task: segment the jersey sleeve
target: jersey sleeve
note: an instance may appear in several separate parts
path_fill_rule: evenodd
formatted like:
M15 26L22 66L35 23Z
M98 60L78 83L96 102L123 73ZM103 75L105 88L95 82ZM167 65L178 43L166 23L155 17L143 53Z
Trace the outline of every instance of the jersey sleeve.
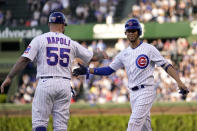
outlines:
M152 47L151 50L151 61L153 61L157 66L161 66L167 63L168 63L166 59L162 56L158 50L158 48L157 50L154 46L150 46Z
M91 60L93 56L93 52L89 51L89 50L81 45L77 42L75 42L75 56L83 60L86 64Z
M121 59L121 53L117 55L109 66L110 67L114 70L117 70L123 67L124 67L124 66Z
M26 49L22 55L23 57L27 57L28 58L32 61L33 61L37 54L39 49L39 44L38 37L37 37L33 39Z

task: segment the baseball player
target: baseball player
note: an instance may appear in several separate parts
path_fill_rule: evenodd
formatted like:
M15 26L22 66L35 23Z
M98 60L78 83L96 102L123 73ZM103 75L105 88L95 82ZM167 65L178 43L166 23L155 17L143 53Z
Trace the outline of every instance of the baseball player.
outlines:
M143 33L139 22L137 19L129 19L125 25L125 34L130 42L130 46L118 54L109 66L105 67L97 68L88 68L84 66L80 65L81 66L73 71L73 75L77 76L91 73L97 75L109 75L121 68L124 67L126 70L128 78L128 86L130 93L130 101L132 109L132 113L129 120L128 125L127 131L152 131L151 125L150 114L150 110L155 99L156 95L156 90L154 84L154 79L153 74L155 67L155 65L160 66L172 77L175 79L180 89L182 94L187 95L188 91L187 87L183 84L175 70L171 64L169 64L167 60L162 57L158 50L153 46L147 43L140 41L139 36Z
M1 86L1 92L3 92L5 87L10 84L13 77L20 71L25 68L28 63L36 59L37 67L37 75L38 83L32 105L32 129L35 131L46 131L49 119L49 115L52 114L53 116L53 125L54 131L66 131L69 117L69 110L71 95L70 81L71 77L71 65L75 57L77 57L87 63L91 60L100 60L107 57L106 52L91 52L82 46L77 42L70 39L68 36L64 35L65 26L67 25L66 19L63 13L59 12L52 12L49 17L49 24L50 32L40 35L34 38L9 73L4 81Z

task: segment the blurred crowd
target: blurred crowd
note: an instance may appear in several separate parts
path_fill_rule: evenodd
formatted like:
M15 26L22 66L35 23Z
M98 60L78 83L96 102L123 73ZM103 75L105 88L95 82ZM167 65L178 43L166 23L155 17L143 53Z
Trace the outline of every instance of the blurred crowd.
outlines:
M100 23L105 22L107 18L111 18L115 17L119 3L124 0L84 0L83 2L78 0L27 0L27 5L28 13L31 14L29 18L23 18L15 19L12 10L0 10L0 26L13 26L11 27L21 26L32 27L40 25L46 25L48 21L48 16L52 10L60 9L66 16L69 24ZM129 98L127 76L124 69L120 69L108 77L102 76L96 76L90 75L90 77L87 81L84 76L78 77L73 77L71 83L72 87L76 90L77 96L72 98L72 102L81 101L86 101L92 104L99 103L114 102L119 103L128 102ZM197 82L197 40L190 43L184 38L180 38L176 39L171 39L163 40L159 39L150 41L143 40L155 46L169 62L173 64L178 71L181 78L184 82L190 88L190 92L187 98L187 101L197 100ZM128 16L130 18L136 17L142 22L156 22L161 23L166 22L191 21L197 18L197 0L136 0L136 4L131 7L132 9ZM181 101L181 97L177 90L177 86L174 80L161 68L157 66L155 73L155 81L158 95L156 101ZM90 67L99 67L107 65L111 62L116 54L128 47L129 43L126 39L118 39L114 46L107 46L103 40L95 40L90 43L82 42L81 44L90 50L106 50L111 59L90 63ZM35 76L28 73L24 73L21 78L17 92L11 99L12 102L17 103L31 103L33 98L37 83ZM73 63L73 67L77 66L77 60Z
M191 20L197 19L197 1L195 0L136 0L138 1L134 6L133 4L131 13L128 16L129 18L134 17L139 19L140 21L144 22L148 22L152 21L160 23L167 22L176 22L186 20L193 21Z
M10 10L5 10L7 11L0 10L0 25L11 26L16 26L20 25L30 27L41 25L46 25L48 21L48 17L51 11L55 11L55 10L63 12L67 18L68 22L68 24L81 24L94 22L100 23L105 22L106 17L110 16L112 17L114 16L116 11L116 7L118 4L120 0L88 0L79 2L79 0L71 1L73 0L27 0L27 3L28 13L32 14L29 19L27 19L21 18L17 20L13 18L12 11Z
M76 93L76 97L72 97L72 102L85 101L91 104L111 102L117 103L121 103L128 102L129 100L128 81L126 73L124 69L120 69L109 76L98 76L90 75L90 79L85 79L85 76L76 77L72 77L71 85L75 89ZM147 42L155 46L161 53L178 71L180 76L183 81L189 88L190 92L185 101L196 101L197 99L197 52L197 40L190 43L184 38L179 38L177 39L171 39L163 40L159 39L150 41L144 40L144 42ZM154 73L155 81L155 87L157 91L157 96L156 101L163 102L169 101L172 102L178 101L182 101L181 95L178 92L178 88L176 83L161 67L157 67ZM92 67L100 67L109 65L110 63L119 51L123 50L129 46L129 42L124 39L118 39L116 43L112 47L107 46L103 40L93 41L91 43L81 42L82 45L90 50L95 50L97 49L102 50L106 50L107 54L109 55L110 59L97 62L91 62L89 66ZM31 103L36 87L37 82L35 79L35 75L22 74L22 81L18 89L17 93L13 97L12 101L16 103ZM76 68L77 64L80 60L76 59L73 63L73 68Z
M81 1L77 0L71 1L73 0L27 0L27 5L25 6L28 10L27 14L31 15L27 18L14 18L12 10L8 9L8 10L0 10L0 25L17 27L15 26L22 26L31 27L41 25L46 25L48 20L49 12L57 9L62 11L66 16L69 24L73 24L96 23L105 23L108 18L113 24L113 21L116 17L117 12L121 12L117 9L118 5L124 0L87 0ZM133 5L131 11L126 19L131 18L138 18L142 22L149 22L151 21L160 23L167 22L175 22L187 20L191 21L197 18L197 0L136 0L136 4ZM123 11L124 8L120 10Z
M22 75L21 80L19 80L19 87L18 87L16 92L15 95L12 96L10 101L17 104L22 104L31 103L33 99L33 98L36 88L38 80L35 79L35 75L26 74L26 73Z

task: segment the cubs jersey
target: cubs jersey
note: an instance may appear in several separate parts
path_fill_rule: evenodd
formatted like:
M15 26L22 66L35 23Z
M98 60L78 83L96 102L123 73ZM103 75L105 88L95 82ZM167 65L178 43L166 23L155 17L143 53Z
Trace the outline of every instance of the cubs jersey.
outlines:
M131 88L135 86L144 85L153 85L154 83L154 79L153 74L155 66L155 63L157 66L161 66L167 63L167 61L154 46L150 45L151 44L141 42L136 48L131 48L130 46L124 50L119 53L114 59L110 65L109 65L112 69L117 70L120 68L125 67L127 74L128 78L128 82L129 88Z
M45 76L59 76L71 78L71 66L73 61L75 57L77 57L81 59L86 63L88 63L92 57L93 53L82 46L77 42L72 40L68 37L65 35L61 33L51 32L49 32L38 36L33 39L27 48L24 52L22 56L31 59L32 61L36 59L37 65L37 78Z

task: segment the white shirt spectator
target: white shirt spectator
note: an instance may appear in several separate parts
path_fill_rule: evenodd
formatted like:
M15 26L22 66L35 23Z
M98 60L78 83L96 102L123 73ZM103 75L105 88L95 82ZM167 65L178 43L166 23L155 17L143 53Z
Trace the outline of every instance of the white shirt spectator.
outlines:
M169 0L169 6L171 7L175 7L176 5L176 1L174 0Z
M102 41L104 40L99 40L97 44L97 48L102 51L105 50L106 46L104 42Z
M30 26L32 27L37 26L38 26L38 21L36 20L31 20Z
M33 15L33 19L38 20L40 17L40 12L41 11L38 10L34 11Z
M158 15L158 9L155 7L153 7L152 12L153 17L157 17Z
M119 39L118 40L116 44L115 43L115 48L117 51L121 51L125 49L125 44L123 39L121 38Z
M144 22L147 22L151 20L152 19L152 15L150 11L148 10L147 9L143 15L143 18Z
M70 3L69 4L69 0L60 0L61 3L64 9L68 8Z
M47 1L43 7L42 12L47 15L49 14L51 3L51 1L48 1L48 3Z

